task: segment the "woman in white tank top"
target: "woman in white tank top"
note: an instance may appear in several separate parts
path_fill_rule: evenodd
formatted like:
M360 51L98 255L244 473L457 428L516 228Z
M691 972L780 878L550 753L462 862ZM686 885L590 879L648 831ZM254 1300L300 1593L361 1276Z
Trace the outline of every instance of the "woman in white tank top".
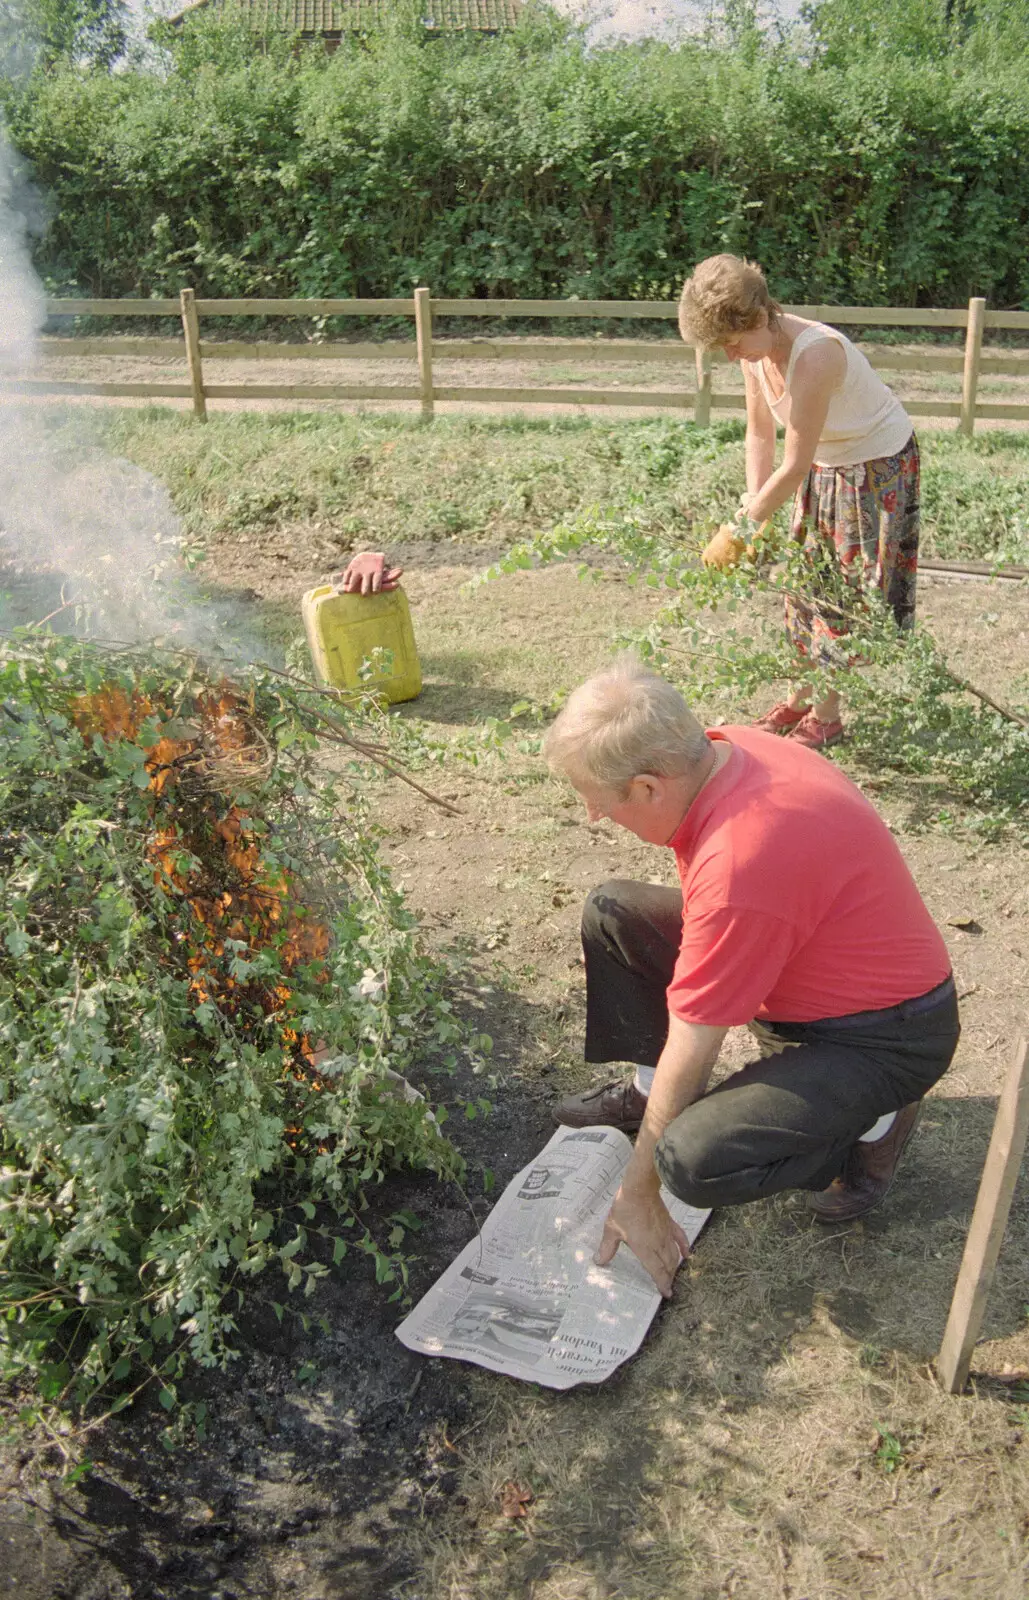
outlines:
M829 569L857 589L877 587L890 605L900 627L910 627L914 617L919 525L919 456L911 419L859 350L834 328L783 312L769 294L761 268L728 254L704 260L684 285L678 321L685 341L706 348L720 348L743 368L747 403L746 490L736 527L747 543L757 527L793 496L792 534L811 556L811 585L807 597L786 603L787 629L801 656L823 667L847 658L837 642L848 631L818 574ZM819 749L836 742L844 733L836 691L816 702L803 684L761 718L758 725ZM786 429L782 465L775 467L776 429Z

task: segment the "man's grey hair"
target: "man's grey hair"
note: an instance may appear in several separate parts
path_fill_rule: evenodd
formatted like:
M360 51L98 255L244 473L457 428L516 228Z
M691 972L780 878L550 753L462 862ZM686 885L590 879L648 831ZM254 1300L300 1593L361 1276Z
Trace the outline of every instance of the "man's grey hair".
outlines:
M705 731L677 689L662 678L646 670L636 658L622 658L611 668L594 676L574 691L546 735L543 751L551 769L573 778L577 776L624 794L633 778L645 774L674 777L684 776L698 766L710 748Z

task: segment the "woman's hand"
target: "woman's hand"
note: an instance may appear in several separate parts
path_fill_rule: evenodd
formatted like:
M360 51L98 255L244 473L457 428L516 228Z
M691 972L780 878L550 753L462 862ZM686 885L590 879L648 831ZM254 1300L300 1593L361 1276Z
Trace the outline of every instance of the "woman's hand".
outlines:
M739 534L735 524L726 523L721 525L701 554L701 562L707 568L728 572L738 566L744 555L746 548L746 541Z
M366 595L392 591L397 587L404 569L399 567L386 567L384 553L367 551L355 555L342 573L333 580L342 592Z
M701 555L702 564L706 567L724 571L733 570L746 555L747 560L755 561L760 553L754 541L761 539L769 528L767 520L758 526L744 512L731 524L722 524Z
M674 1221L657 1192L628 1190L623 1186L618 1191L606 1220L601 1243L594 1259L597 1265L607 1265L614 1257L620 1244L626 1244L652 1278L663 1297L670 1299L673 1279L681 1263L689 1254L689 1242L683 1230Z

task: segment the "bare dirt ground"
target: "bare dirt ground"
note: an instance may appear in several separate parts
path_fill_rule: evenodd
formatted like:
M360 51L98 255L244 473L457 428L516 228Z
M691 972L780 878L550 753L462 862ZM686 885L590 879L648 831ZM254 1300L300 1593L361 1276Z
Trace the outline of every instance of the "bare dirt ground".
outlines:
M212 1411L208 1438L168 1455L156 1440L163 1419L152 1406L115 1420L91 1446L95 1470L78 1487L61 1489L15 1458L9 1461L0 1590L28 1600L714 1600L1021 1600L1029 1588L1029 1337L1025 1245L1029 1198L1019 1191L968 1396L944 1397L931 1374L1004 1071L1028 990L1029 904L1024 851L926 828L918 797L878 783L868 780L950 945L962 1001L964 1039L885 1207L849 1228L819 1229L793 1196L714 1217L638 1357L602 1390L558 1395L405 1352L391 1336L398 1316L357 1267L329 1279L315 1301L328 1332L277 1324L267 1307L251 1316L235 1369L197 1382ZM547 1137L552 1096L589 1078L581 1063L583 984L576 929L583 895L609 875L672 880L671 859L606 826L591 827L530 751L475 767L453 762L422 775L461 808L458 817L435 812L406 789L383 784L379 801L390 861L434 944L464 951L461 1004L494 1039L496 1113L460 1136L502 1186ZM453 545L402 550L425 677L424 696L402 712L444 737L575 683L608 657L613 633L651 617L657 601L610 570L585 583L568 568L519 573L470 590L472 571ZM1026 667L1029 620L1026 586L923 583L920 603L962 670L1002 693ZM288 567L276 541L213 548L207 575L231 589L291 606L322 570L316 548L293 534ZM386 1212L406 1203L426 1219L411 1280L417 1295L472 1233L466 1198L404 1181L380 1200ZM500 1488L510 1479L532 1491L530 1515L517 1523L500 1515ZM722 1070L743 1060L744 1040L731 1035Z
M693 351L675 346L677 360L620 359L613 349L609 357L548 352L546 339L525 339L526 352L523 360L447 359L445 337L434 340L434 381L439 387L608 388L691 392L695 386ZM205 382L212 384L350 384L411 386L419 383L416 362L388 358L378 360L276 359L274 343L255 344L255 355L246 359L220 359L212 355L204 361ZM33 366L32 376L54 380L125 382L188 382L185 361L143 355L79 356L48 353ZM902 400L961 400L961 375L889 371L885 377ZM362 402L274 400L211 400L210 409L303 410L359 406ZM1025 378L985 374L979 378L980 400L1025 402L1027 389ZM743 382L739 366L721 362L714 367L714 387L718 392L743 395ZM955 354L956 346L908 345L893 346L897 354ZM574 404L541 402L530 407L537 414L572 414L578 409ZM646 414L646 408L611 405L604 412L614 418ZM376 409L418 410L418 401L375 401ZM437 402L439 414L459 413L467 408L462 402ZM500 415L521 407L490 402L489 410ZM192 402L172 399L160 403L188 410ZM143 404L148 401L118 400L114 404ZM653 409L668 412L667 404Z
M1023 1412L998 1377L1027 1363L1023 1194L1012 1223L983 1343L976 1354L977 1398L953 1401L938 1393L931 1374L999 1088L1026 995L1029 912L1021 854L919 830L909 798L883 790L877 796L950 943L966 1028L957 1062L932 1099L920 1141L887 1208L849 1229L825 1231L810 1223L796 1197L716 1218L639 1360L605 1393L560 1399L478 1376L472 1390L493 1421L467 1452L461 1481L468 1503L442 1526L422 1528L429 1594L455 1600L532 1595L534 1600L740 1596L958 1596L1023 1595L1027 1586ZM526 1035L493 1020L503 1081L544 1106L560 1088L589 1077L579 1062L583 997L576 931L583 894L610 874L672 880L669 860L608 826L586 827L568 793L528 769L521 780L470 786L466 817L430 825L406 799L390 806L393 863L425 916L493 951L509 987L537 1018ZM467 595L455 586L462 573L440 569L409 580L431 681L419 715L462 719L588 671L605 655L604 613L626 625L646 612L649 602L611 573L585 585L566 571L517 574ZM922 610L972 677L990 669L998 693L1028 656L1029 600L1024 594L925 584ZM497 1517L499 1488L511 1478L536 1491L536 1517L524 1536ZM746 1059L746 1035L730 1039L724 1071Z

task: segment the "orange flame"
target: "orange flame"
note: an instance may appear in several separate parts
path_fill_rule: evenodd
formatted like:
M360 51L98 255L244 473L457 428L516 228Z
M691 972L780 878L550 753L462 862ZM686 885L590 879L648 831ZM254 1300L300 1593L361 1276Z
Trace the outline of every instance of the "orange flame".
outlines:
M245 764L254 739L247 716L254 708L230 685L220 685L217 692L206 691L196 699L191 715L197 734L179 738L162 735L147 750L144 764L153 801L153 831L145 846L157 886L182 905L185 926L179 932L190 977L189 988L197 1003L213 1002L229 1017L242 1018L256 1006L268 1017L285 1012L293 996L287 977L300 965L317 963L319 982L329 976L322 965L329 950L329 930L302 902L290 872L265 862L253 817L212 789L184 793L181 779L201 762ZM72 700L71 721L84 737L136 741L145 720L168 721L173 714L142 692L111 685ZM234 955L250 959L268 948L277 950L280 973L276 978L233 974ZM309 1065L313 1052L310 1040L283 1021L278 1031L283 1044ZM245 950L226 949L226 940L239 942ZM310 1066L299 1081L312 1082ZM324 1087L314 1074L314 1088Z

